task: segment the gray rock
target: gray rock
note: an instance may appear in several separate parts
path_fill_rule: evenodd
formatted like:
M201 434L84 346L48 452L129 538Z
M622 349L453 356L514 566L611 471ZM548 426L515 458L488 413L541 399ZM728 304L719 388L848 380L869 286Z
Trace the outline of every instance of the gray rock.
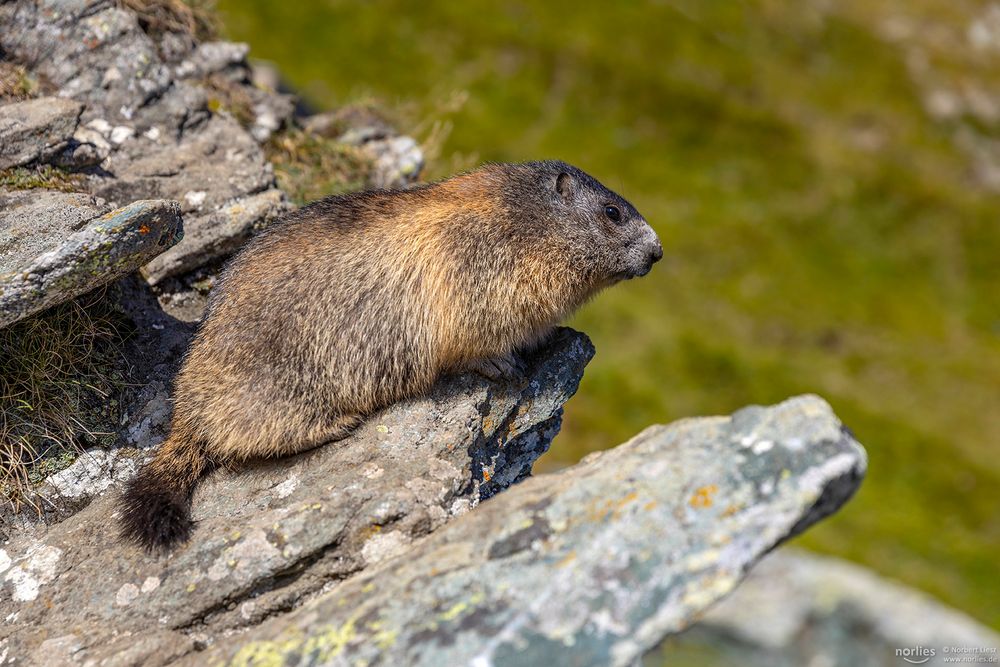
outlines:
M144 275L153 285L167 277L195 269L210 260L231 255L256 232L271 221L291 208L278 190L267 190L261 193L237 199L207 216L194 217L184 238L175 248L151 261L144 269Z
M75 101L54 97L44 97L0 106L0 170L23 165L53 156L66 148L74 132L84 106Z
M0 4L0 49L55 86L63 104L77 110L72 122L59 125L57 153L53 161L72 169L98 165L86 182L90 192L117 207L139 199L174 199L181 203L191 239L172 261L165 261L156 272L187 269L231 252L247 238L247 229L262 227L284 209L283 194L275 188L274 175L255 136L263 137L283 125L294 109L288 98L252 87L245 45L217 42L198 45L181 40L171 46L171 56L181 64L164 63L154 40L142 30L134 13L101 0L76 0L55 6L23 0ZM218 74L241 88L261 116L251 129L244 129L232 116L208 110L209 93L203 78ZM81 128L75 128L81 101L84 105ZM201 252L194 247L197 240L206 242ZM236 223L232 211L242 207ZM18 163L30 157L18 155ZM230 230L236 237L224 238Z
M574 393L593 348L583 335L564 329L534 360L523 382L497 385L472 374L445 379L426 397L401 403L372 418L353 436L297 457L263 463L241 472L217 471L199 487L193 502L197 528L190 544L168 557L152 557L116 540L114 493L105 494L71 517L40 534L18 534L0 549L0 618L0 653L23 664L82 664L91 659L103 664L159 664L232 630L248 627L297 605L353 573L382 560L526 474L534 460L545 451L560 419L562 404ZM58 481L69 493L98 493L106 478L94 473L99 467L118 479L129 471L122 461L85 463ZM122 652L135 662L120 662Z
M141 30L134 13L99 0L77 0L57 3L11 2L0 4L0 22L5 28L0 34L0 48L59 88L59 95L85 103L84 122L96 117L103 118L115 126L134 122L139 111L164 93L171 85L169 68L161 62L154 41Z
M115 207L140 199L175 199L182 204L188 239L149 268L146 273L153 284L227 257L258 230L290 208L277 186L260 144L294 121L294 97L253 85L247 45L224 42L197 43L192 36L169 31L155 39L143 31L134 12L105 0L76 0L53 3L14 0L0 4L0 50L52 85L59 96L11 105L0 110L0 166L44 160L72 170L87 169L86 189ZM423 164L423 153L414 141L385 128L359 128L343 140L361 146L372 157L371 186L404 187L416 181ZM229 105L243 110L244 127L224 109Z
M57 246L91 220L111 210L107 203L88 194L39 189L29 190L0 190L0 275L14 272L38 256Z
M763 559L736 592L709 611L702 620L663 649L661 656L666 661L674 650L696 650L699 655L714 655L720 664L738 664L753 667L796 667L800 665L826 665L830 667L891 667L902 664L904 655L928 665L942 665L953 647L988 649L984 657L1000 655L1000 636L960 612L940 604L924 594L882 578L856 564L786 548ZM652 659L649 664L663 664ZM897 650L908 652L897 656Z
M0 629L0 651L27 663L104 664L248 664L265 658L276 664L512 665L517 664L628 665L668 635L678 632L738 585L747 570L769 550L834 510L858 486L866 467L866 455L820 398L803 396L770 408L748 408L728 418L691 419L648 429L627 443L559 473L531 478L476 507L477 501L524 474L558 424L561 405L573 392L592 349L584 337L565 331L534 361L529 377L518 385L499 385L466 375L442 382L429 397L402 403L375 417L349 438L292 459L263 464L244 472L217 472L199 488L193 504L198 527L189 546L167 557L153 558L114 541L113 495L105 495L40 537L15 537L0 553L0 614L11 621Z
M749 408L726 418L689 419L668 427L654 426L620 447L591 457L559 474L531 478L406 549L380 532L386 556L403 554L380 563L290 613L265 622L248 634L225 639L204 653L189 657L182 664L247 664L262 656L284 665L385 664L428 665L630 665L665 636L680 631L709 606L734 589L750 566L775 546L836 509L862 481L867 457L820 398L805 396L768 408Z
M424 166L424 155L416 141L409 136L400 136L380 115L365 107L346 107L337 111L318 114L303 119L303 128L311 133L335 139L340 142L360 147L371 158L372 168L369 178L369 186L377 188L404 188L416 182Z
M183 233L178 203L167 201L140 201L103 215L105 206L89 196L34 190L0 194L0 245L2 261L0 268L0 326L5 326L38 311L68 300L131 272L176 242Z
M236 67L247 67L247 56L249 52L249 45L242 43L220 42L206 42L197 46L185 61L178 65L175 71L176 78L183 78L202 77Z
M362 149L370 154L373 160L373 167L369 182L372 187L385 188L401 188L415 183L419 177L424 165L423 153L416 141L409 136L396 136L391 138L369 141L362 144Z

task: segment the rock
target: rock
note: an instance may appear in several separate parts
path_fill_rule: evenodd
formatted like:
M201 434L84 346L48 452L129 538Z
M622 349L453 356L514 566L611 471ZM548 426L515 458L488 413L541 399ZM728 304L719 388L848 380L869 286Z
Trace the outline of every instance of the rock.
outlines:
M373 169L369 181L372 187L383 188L401 188L415 183L423 169L424 161L423 153L416 141L409 136L398 136L389 138L362 143L362 148L373 157Z
M0 21L5 27L0 36L0 45L7 54L57 87L59 96L86 104L83 121L101 117L114 125L133 124L142 116L142 109L164 94L171 85L169 68L162 63L153 40L141 30L135 13L98 0L73 0L59 4L58 8L50 7L45 3L9 2L0 5Z
M35 161L51 157L63 150L68 144L74 132L84 106L71 100L54 97L44 97L0 106L0 170L28 164Z
M28 0L0 3L0 52L19 62L57 96L0 106L0 168L42 160L70 170L86 170L83 188L115 207L140 199L172 199L182 203L187 239L148 268L146 275L154 285L208 265L212 271L253 234L292 207L278 188L261 144L292 123L296 110L294 97L254 84L246 45L226 42L197 43L193 36L174 31L147 34L132 9L104 0L74 0L53 6ZM371 187L405 187L417 181L424 157L416 141L396 134L388 125L349 111L338 116L351 131L342 140L360 146L372 158Z
M91 193L118 207L138 199L173 199L182 203L188 236L208 244L198 253L190 240L176 261L165 261L159 268L191 267L192 257L204 262L217 258L220 247L231 253L247 237L246 230L263 226L287 207L257 139L257 125L272 132L291 116L293 104L285 97L252 87L245 45L215 42L198 45L180 40L170 46L170 56L180 64L165 63L153 38L143 32L134 12L100 0L78 0L60 5L58 11L28 0L0 3L0 49L55 87L62 105L72 105L84 125L74 133L75 121L60 132L58 164L75 169L93 167L85 185ZM208 108L213 91L204 78L211 75L230 82L263 117L248 130L229 114ZM243 207L239 224L229 224L232 210ZM271 205L243 206L254 197ZM239 238L227 240L221 237L230 228ZM12 106L40 105L40 99Z
M420 665L630 665L667 635L682 630L710 605L734 589L748 568L772 548L838 508L858 486L866 468L866 455L821 399L806 396L769 408L748 408L728 418L686 420L669 427L653 426L619 448L592 456L560 474L531 478L407 549L402 557L380 563L299 609L266 622L246 635L222 640L210 650L187 659L182 664L246 664L265 654L281 664L373 663Z
M175 243L182 234L181 218L177 202L161 201L138 201L120 209L101 215L107 209L103 203L86 195L34 190L0 194L0 316L0 326L5 326L38 311L68 300L131 272Z
M318 114L303 119L303 128L309 132L329 138L334 138L343 143L360 147L372 159L372 170L368 180L371 187L380 188L404 188L416 182L424 165L423 153L416 141L407 136L400 136L384 118L373 110L363 106L348 106L337 111Z
M1000 648L1000 635L964 615L935 601L925 594L886 580L855 564L787 548L764 558L735 593L710 610L701 621L662 649L664 659L674 650L684 649L715 657L718 664L738 664L753 667L795 667L799 665L827 665L831 667L852 667L856 665L900 665L904 656L914 661L935 658L926 664L943 664L944 647L993 648L993 657ZM926 655L926 650L934 650L934 656Z
M249 45L242 43L218 42L206 42L197 46L187 59L176 68L175 75L179 78L203 77L237 67L247 67L247 56L249 52Z
M190 545L167 557L151 557L114 542L113 495L105 495L39 538L14 538L0 555L7 564L0 614L13 621L0 630L0 650L29 663L66 656L67 664L101 663L127 649L153 664L249 664L264 657L277 664L530 664L629 665L665 636L683 630L707 607L734 589L749 568L770 549L837 509L857 487L865 471L866 455L820 398L803 396L770 408L748 408L728 418L693 419L648 429L627 443L559 473L530 478L476 507L479 500L524 475L558 424L561 405L573 392L592 349L584 337L565 331L534 361L530 375L519 385L497 385L471 375L444 380L428 398L405 402L375 417L348 439L291 459L262 464L247 472L217 472L195 493L194 514L199 523Z
M99 497L82 510L39 535L18 533L0 551L0 617L8 619L0 628L0 652L32 665L109 659L126 649L163 661L176 646L190 652L195 645L233 629L247 627L288 608L357 571L398 551L527 473L534 460L544 452L559 424L562 404L574 393L593 348L583 335L564 329L535 359L524 382L500 385L471 374L447 378L427 397L404 402L372 418L351 437L296 457L263 463L241 472L217 471L199 487L194 500L194 517L199 524L189 545L168 557L152 557L117 541L113 492ZM102 482L83 464L63 481L72 492L95 493Z
M277 190L267 190L261 193L242 198L238 198L205 218L202 224L195 226L172 251L156 258L145 267L144 274L151 283L155 284L167 277L195 269L211 260L232 254L257 231L290 208Z
M0 275L14 272L38 256L56 246L85 225L90 220L111 210L107 203L88 194L39 189L11 191L0 189Z

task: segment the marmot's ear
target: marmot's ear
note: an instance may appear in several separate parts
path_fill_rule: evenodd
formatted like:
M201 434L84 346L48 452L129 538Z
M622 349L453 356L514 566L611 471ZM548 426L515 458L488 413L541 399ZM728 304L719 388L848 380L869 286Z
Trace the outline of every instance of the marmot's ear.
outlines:
M576 187L576 183L574 177L568 173L564 172L560 172L556 180L556 190L561 195L564 200L568 201L573 197Z

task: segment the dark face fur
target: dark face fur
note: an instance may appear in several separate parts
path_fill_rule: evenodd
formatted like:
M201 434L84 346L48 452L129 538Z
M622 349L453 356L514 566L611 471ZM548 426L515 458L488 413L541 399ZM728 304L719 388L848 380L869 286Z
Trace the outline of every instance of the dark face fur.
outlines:
M654 230L630 203L586 173L570 165L559 162L545 163L543 185L548 189L557 219L553 221L567 238L572 238L574 247L587 249L579 255L579 261L588 264L587 268L598 281L607 284L646 275L663 254L662 247Z

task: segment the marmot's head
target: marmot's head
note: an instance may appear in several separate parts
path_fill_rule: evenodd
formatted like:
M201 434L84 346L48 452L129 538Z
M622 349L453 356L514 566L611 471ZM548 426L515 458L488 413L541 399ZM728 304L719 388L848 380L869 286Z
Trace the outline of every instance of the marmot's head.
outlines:
M662 247L656 234L640 213L626 200L580 169L560 161L543 161L517 165L532 182L529 187L521 178L518 190L532 189L531 200L542 200L537 222L548 245L562 245L571 259L573 270L582 272L595 287L601 287L623 280L645 275L663 255Z

